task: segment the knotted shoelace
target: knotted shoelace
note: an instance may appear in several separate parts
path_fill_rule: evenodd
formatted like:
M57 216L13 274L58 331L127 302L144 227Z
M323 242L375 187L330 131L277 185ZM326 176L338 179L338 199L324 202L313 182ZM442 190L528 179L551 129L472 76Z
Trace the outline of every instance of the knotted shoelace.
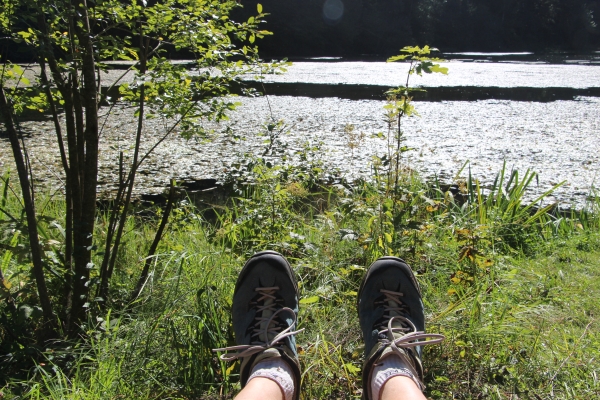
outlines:
M295 331L292 330L296 323L296 315L294 311L288 307L276 308L277 305L275 293L279 290L279 287L263 287L254 289L260 294L256 302L258 304L263 303L257 307L255 321L252 330L251 339L251 343L247 345L239 345L222 348L213 349L214 352L225 351L225 352L234 351L231 353L227 353L220 356L220 360L231 361L250 356L264 351L270 348L281 348L282 340L303 331L305 328ZM289 314L293 321L288 327L280 331L282 326L275 319L280 314Z
M414 348L414 347L441 343L445 339L445 335L425 333L424 331L418 331L415 325L406 317L399 315L393 315L392 313L400 313L405 314L409 311L407 307L402 301L403 293L382 289L380 291L385 295L384 306L384 322L386 318L388 320L380 326L379 333L380 337L379 342L383 344L385 347L389 346L392 350L394 354L398 355L408 366L413 364L406 353L400 349ZM414 380L421 386L422 391L425 387L415 371L412 371ZM395 321L399 322L401 326L393 327ZM396 338L395 333L400 335Z
M440 334L429 334L422 331L418 331L415 325L407 318L403 316L408 314L408 307L403 303L401 299L404 295L403 293L384 289L380 289L380 292L384 294L385 299L380 302L384 307L383 323L379 328L379 335L386 334L386 339L379 339L385 344L390 344L392 348L396 347L409 348L423 345L436 344L442 342L446 337ZM397 319L401 326L394 327L393 324ZM402 336L396 338L393 333L402 333ZM426 338L434 338L429 340Z

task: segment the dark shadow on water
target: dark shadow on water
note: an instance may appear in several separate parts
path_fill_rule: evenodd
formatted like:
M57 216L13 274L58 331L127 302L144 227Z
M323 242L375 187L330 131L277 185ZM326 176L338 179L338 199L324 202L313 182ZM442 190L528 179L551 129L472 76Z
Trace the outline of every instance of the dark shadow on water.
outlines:
M21 121L24 122L29 121L44 122L52 120L52 114L49 112L41 112L34 110L26 109L17 117L17 121ZM4 125L4 120L0 115L0 124ZM0 138L2 135L6 135L6 132L0 130Z
M486 87L465 86L461 87L423 87L424 91L414 92L414 100L419 101L473 101L493 99L502 100L544 102L548 102L560 100L574 100L578 97L600 97L600 87L590 88L544 87L514 87L510 88L500 87ZM355 100L386 100L385 92L390 87L375 85L337 84L289 83L264 83L247 81L242 85L246 88L252 88L259 92L270 95L311 97L315 98L334 97ZM237 91L241 94L241 86L237 86Z
M3 121L0 117L0 127L1 125L0 134L0 143L6 141L8 147L4 150L11 151L9 141L9 136L7 131L4 127ZM34 136L35 132L29 129L25 129L21 127L17 127L17 132L25 139L29 139ZM22 118L20 118L21 121L26 121ZM39 121L44 121L43 119Z
M566 64L579 63L581 64L600 63L600 52L561 52L541 53L527 52L475 52L463 51L465 52L432 53L432 56L438 57L447 60L459 60L465 62L489 62L532 63L555 64ZM386 61L387 57L383 55L373 54L365 54L360 56L348 57L287 57L290 61L331 62L352 62L356 61L367 62L379 62Z

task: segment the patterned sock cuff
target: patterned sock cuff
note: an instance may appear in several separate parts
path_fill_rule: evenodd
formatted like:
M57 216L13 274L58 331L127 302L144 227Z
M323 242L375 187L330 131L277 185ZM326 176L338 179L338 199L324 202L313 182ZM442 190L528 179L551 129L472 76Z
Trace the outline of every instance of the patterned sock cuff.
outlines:
M400 357L396 355L392 355L387 357L379 364L374 367L371 380L371 388L373 400L380 400L380 393L386 382L394 376L403 376L411 378L421 389L421 385L418 380Z
M253 368L251 374L247 381L249 381L254 378L259 377L266 378L271 380L278 384L284 396L284 400L292 400L294 396L294 387L293 372L287 363L281 358L273 358L257 363Z

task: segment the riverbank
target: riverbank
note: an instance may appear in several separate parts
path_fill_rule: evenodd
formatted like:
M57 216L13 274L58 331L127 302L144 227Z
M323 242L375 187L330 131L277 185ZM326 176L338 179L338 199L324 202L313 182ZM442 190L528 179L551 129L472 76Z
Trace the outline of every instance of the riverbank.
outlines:
M402 256L415 271L423 292L428 332L445 334L445 343L424 348L426 395L433 399L486 397L494 399L515 398L594 398L600 395L598 360L600 333L596 312L600 288L600 202L588 213L559 218L518 207L523 201L516 181L502 189L486 199L473 180L458 189L468 202L458 204L453 194L432 188L407 169L400 178L400 195L391 209L384 178L358 184L351 188L315 184L323 170L318 162L305 163L303 170L270 166L259 161L249 174L255 185L240 191L228 204L195 206L184 201L176 207L152 263L150 275L138 300L123 313L129 292L136 283L159 220L160 211L131 214L114 276L111 306L103 312L97 309L86 330L88 339L73 347L66 343L55 343L41 350L24 338L16 343L2 324L2 353L0 393L7 399L139 398L208 399L232 398L239 389L237 366L219 362L212 350L231 343L229 310L234 283L244 260L257 250L276 249L289 259L300 284L299 328L306 328L297 338L303 376L302 388L305 398L360 398L363 347L355 309L356 294L366 267L383 253ZM54 198L37 198L44 209L40 224L48 254L61 255L60 226L64 218L64 205ZM31 280L25 255L4 251L3 272L11 294L24 293ZM20 216L21 205L11 191L0 190L6 197L4 208L13 216ZM24 307L19 329L34 329L37 313ZM106 222L99 212L95 242L103 243ZM14 250L26 245L26 236L7 237ZM209 221L203 217L209 211L216 217ZM382 211L385 206L392 214L388 217ZM101 255L95 253L93 262L98 263ZM11 224L2 213L0 221ZM92 279L98 270L92 265Z

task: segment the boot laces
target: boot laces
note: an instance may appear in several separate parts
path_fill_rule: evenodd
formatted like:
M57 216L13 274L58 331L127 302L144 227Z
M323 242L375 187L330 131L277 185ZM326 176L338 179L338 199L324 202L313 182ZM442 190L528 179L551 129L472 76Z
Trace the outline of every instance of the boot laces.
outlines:
M414 366L414 362L411 357L415 357L414 353L410 353L402 350L427 345L440 343L445 339L445 335L427 333L418 330L412 321L405 316L409 316L408 306L402 302L403 293L383 289L379 289L386 297L382 302L384 309L383 321L378 330L379 336L379 342L386 347L390 347L394 354L398 355L408 365ZM415 380L420 385L422 390L425 388L416 371L412 371Z
M231 361L250 356L264 351L270 348L276 348L280 349L285 345L282 341L286 338L294 335L304 330L304 328L296 331L292 330L296 323L296 315L294 311L287 307L278 308L278 301L275 294L279 289L279 287L259 287L254 290L260 295L251 305L256 305L256 314L254 322L251 328L251 342L247 345L239 345L222 348L213 349L214 352L220 351L233 352L221 355L219 358L225 361ZM282 318L289 315L293 321L288 327L282 329L284 325L276 319L279 315Z
M390 343L393 347L409 348L424 345L440 343L445 337L440 334L429 334L422 331L418 331L413 322L408 318L409 312L408 306L402 302L403 293L384 289L380 289L380 292L384 294L385 299L380 302L384 307L383 320L379 327L380 342ZM428 340L421 339L433 338Z

